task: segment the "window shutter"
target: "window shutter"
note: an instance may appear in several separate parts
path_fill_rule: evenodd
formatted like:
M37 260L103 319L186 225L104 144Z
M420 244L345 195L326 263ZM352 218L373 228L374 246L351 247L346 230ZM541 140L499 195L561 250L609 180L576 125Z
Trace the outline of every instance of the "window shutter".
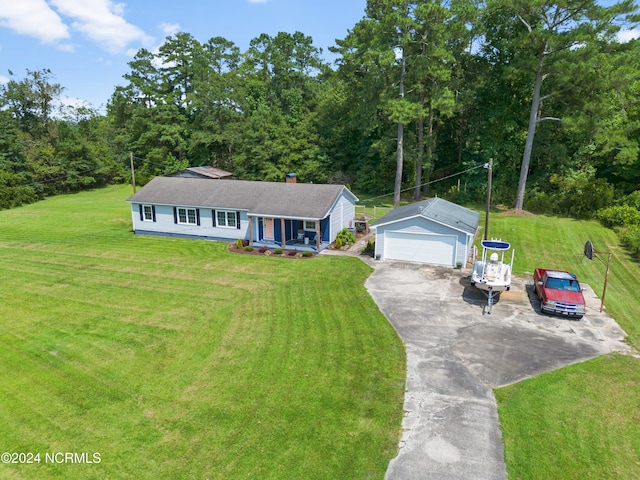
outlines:
M177 212L177 208L175 207L173 207L174 221L175 224L179 223L178 222Z
M140 203L139 208L140 220L142 221L144 220L143 211L143 205L141 204Z
M240 213L238 210L236 213L236 228L239 229L241 228L240 223Z
M156 213L155 206L152 205L152 216L153 222L156 222Z
M199 227L200 225L200 214L199 209L196 209L196 222Z
M212 210L212 217L213 227L216 227L216 211L214 210Z

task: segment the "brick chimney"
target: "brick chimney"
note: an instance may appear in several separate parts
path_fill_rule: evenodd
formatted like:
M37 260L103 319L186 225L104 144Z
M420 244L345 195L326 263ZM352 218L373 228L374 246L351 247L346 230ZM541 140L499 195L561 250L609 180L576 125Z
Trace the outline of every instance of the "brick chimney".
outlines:
M290 173L286 174L285 182L287 183L297 183L297 177L295 173Z

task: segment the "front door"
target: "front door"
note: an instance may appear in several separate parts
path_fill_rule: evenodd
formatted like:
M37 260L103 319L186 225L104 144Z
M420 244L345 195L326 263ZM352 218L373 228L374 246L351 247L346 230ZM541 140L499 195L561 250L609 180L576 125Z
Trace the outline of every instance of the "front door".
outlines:
M264 239L267 240L273 240L274 238L274 229L273 218L264 218Z

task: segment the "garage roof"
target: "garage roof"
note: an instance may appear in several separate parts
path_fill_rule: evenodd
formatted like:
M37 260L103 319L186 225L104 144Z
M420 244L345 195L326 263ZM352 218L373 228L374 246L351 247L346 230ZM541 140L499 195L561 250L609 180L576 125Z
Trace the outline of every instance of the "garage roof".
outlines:
M436 197L399 207L391 211L374 223L374 228L414 218L421 217L431 221L439 223L474 236L478 226L480 215L479 213L443 199Z

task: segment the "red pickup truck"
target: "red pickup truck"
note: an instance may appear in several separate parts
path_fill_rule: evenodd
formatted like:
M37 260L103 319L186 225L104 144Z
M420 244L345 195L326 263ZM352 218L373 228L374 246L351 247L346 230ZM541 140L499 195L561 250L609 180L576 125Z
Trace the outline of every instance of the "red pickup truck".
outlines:
M541 302L541 311L548 313L553 313L561 315L574 317L580 319L585 313L585 302L581 287L576 276L574 274L564 271L537 268L534 273L534 285L537 295Z

